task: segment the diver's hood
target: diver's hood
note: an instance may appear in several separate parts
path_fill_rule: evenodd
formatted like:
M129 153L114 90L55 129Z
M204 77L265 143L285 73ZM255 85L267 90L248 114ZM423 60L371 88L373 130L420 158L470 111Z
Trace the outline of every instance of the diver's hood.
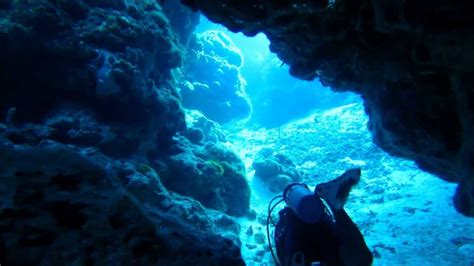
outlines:
M324 183L318 184L315 189L315 194L324 199L333 209L338 210L342 209L349 195L351 188L360 181L361 171L360 167L348 170L343 174L337 178L331 181Z

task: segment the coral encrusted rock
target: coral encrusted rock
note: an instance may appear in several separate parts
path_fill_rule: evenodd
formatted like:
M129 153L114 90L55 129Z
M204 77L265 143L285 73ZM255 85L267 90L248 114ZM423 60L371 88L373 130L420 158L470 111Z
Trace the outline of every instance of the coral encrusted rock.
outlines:
M194 31L196 27L199 23L199 19L200 15L197 13L192 11L188 8L178 1L161 1L160 3L162 7L164 12L169 20L169 22L174 32L177 36L180 42L183 46L187 47L191 39L195 38Z
M48 140L42 141L36 145L16 145L0 136L0 194L0 263L7 265L68 265L72 264L93 265L244 265L240 255L238 233L228 233L230 227L239 227L236 223L219 213L206 210L197 201L167 192L161 183L158 175L148 166L128 161L112 160L93 148L79 148Z
M252 166L255 171L255 176L259 177L269 188L273 192L279 192L283 191L286 186L293 182L297 182L301 181L304 176L304 173L296 169L296 167L292 161L289 158L282 154L276 153L273 149L269 148L262 148L256 155L253 162Z
M171 147L173 155L162 157L160 155L152 166L160 173L163 183L168 189L193 198L197 200L207 207L213 209L221 211L229 215L236 216L243 216L248 213L250 206L250 189L245 174L245 168L241 159L233 152L221 143L208 141L203 143L196 144L181 135L176 138L176 144Z
M183 100L183 104L186 108L199 110L207 117L219 123L225 123L233 120L246 118L250 115L252 108L245 90L246 83L240 72L240 68L244 62L240 51L226 34L220 31L207 31L197 35L194 43L190 45L184 69L185 76L189 81L182 83L180 87L180 94Z
M190 37L193 25L179 25L179 20L173 20L173 26L160 5L162 1L148 0L0 0L0 11L0 265L244 265L240 251L239 226L232 218L220 212L208 209L194 199L170 192L162 185L161 178L153 169L148 159L150 154L158 152L169 158L174 135L186 129L185 117L172 75L173 70L183 65L182 46ZM195 21L195 15L182 18L183 23Z
M363 97L374 142L390 154L414 160L421 168L445 180L459 184L454 199L454 205L459 212L474 217L474 89L474 18L472 14L474 2L469 0L453 1L364 1L360 0L276 1L253 1L181 0L193 9L199 10L212 21L223 25L235 32L242 32L251 36L263 31L271 43L270 48L281 60L289 65L291 74L302 79L310 80L318 77L326 85L337 91L354 91Z
M194 131L198 130L202 132L203 136L203 142L214 142L212 143L220 142L226 142L227 139L220 125L214 121L210 120L200 112L196 110L186 110L186 117L187 131ZM185 135L189 135L186 132Z
M0 43L2 48L0 52L0 82L2 86L2 97L0 97L0 117L4 117L11 108L16 109L12 124L19 124L29 122L40 123L55 113L70 112L71 109L81 109L91 114L97 122L108 126L110 132L122 136L130 144L129 149L142 154L148 149L155 146L156 139L166 143L176 132L185 128L184 115L182 111L176 90L170 83L172 69L182 65L182 55L179 44L171 30L167 19L158 4L154 1L44 1L12 1L8 9L1 10L0 27ZM109 150L111 156L119 157L124 154L119 151ZM61 126L75 126L63 122Z

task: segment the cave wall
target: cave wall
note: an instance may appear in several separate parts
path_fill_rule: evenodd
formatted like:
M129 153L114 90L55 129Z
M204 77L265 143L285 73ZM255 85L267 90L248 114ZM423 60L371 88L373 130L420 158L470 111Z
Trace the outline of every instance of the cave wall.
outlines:
M368 126L373 135L373 141L390 154L413 160L423 169L445 180L459 184L454 199L454 205L459 212L474 217L474 142L472 138L474 131L474 89L473 85L474 65L474 19L472 12L474 5L473 1L398 1L394 0L380 1L350 0L284 1L181 0L191 8L200 11L213 22L222 24L230 30L252 36L262 31L271 42L270 49L284 62L290 66L290 72L293 76L307 80L317 78L336 91L354 91L362 96L369 119Z
M170 156L198 152L202 162L221 161L230 168L235 165L203 149L204 143L177 150L177 134L190 134L175 83L174 70L183 64L185 47L198 20L198 15L179 5L178 1L130 0L0 0L0 265L244 265L240 251L239 224L223 212L243 216L250 206L244 204L238 213L224 204L211 210L202 205L198 195L180 195L169 190L178 178L172 175L165 178L161 166L168 167ZM230 194L216 185L208 192L204 187L202 193L219 192L218 196L228 205L230 196L249 198L248 184L240 171L218 171L220 175L240 182L242 194ZM219 152L228 156L229 150L222 147Z
M91 137L87 144L102 147L104 152L115 157L122 157L134 153L143 157L146 148L158 138L165 142L171 139L174 133L185 128L184 117L176 90L170 83L172 69L182 65L182 53L165 16L155 1L146 1L136 4L126 1L10 1L9 6L2 10L0 34L1 52L0 62L1 68L2 96L0 100L0 117L11 116L7 123L13 126L28 123L40 123L68 112L77 114L79 110L92 115L92 119L103 125L107 125L107 132L99 132L95 140ZM50 122L53 127L58 127L57 134L77 126L73 123ZM72 136L62 136L65 143L77 143ZM166 119L170 123L158 123Z

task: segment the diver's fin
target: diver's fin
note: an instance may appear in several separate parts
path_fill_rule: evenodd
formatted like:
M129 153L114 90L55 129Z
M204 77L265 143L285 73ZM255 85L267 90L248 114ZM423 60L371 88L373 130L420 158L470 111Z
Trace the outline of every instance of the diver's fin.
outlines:
M356 168L354 169L349 169L343 174L337 178L331 181L317 185L315 190L315 194L327 201L330 206L336 210L340 210L344 205L348 197L350 191L352 187L359 182L361 174L361 168Z

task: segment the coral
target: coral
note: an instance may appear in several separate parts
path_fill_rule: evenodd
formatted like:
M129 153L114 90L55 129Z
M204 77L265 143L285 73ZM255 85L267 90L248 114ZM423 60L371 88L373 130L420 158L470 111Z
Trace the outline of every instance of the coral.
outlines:
M180 31L178 40L169 20L157 0L72 0L0 1L0 82L3 86L0 101L0 117L7 118L0 128L0 265L244 265L240 252L239 226L232 218L220 212L207 209L194 199L169 192L160 181L167 178L156 174L154 162L148 160L151 154L159 153L168 158L172 155L173 137L177 132L186 130L185 117L171 71L181 66L184 57L182 47L189 31ZM230 172L228 168L210 163L210 168L218 174ZM185 25L189 30L194 25Z
M188 128L186 133L185 131L185 136L189 136L191 133L189 132L195 130L199 130L202 132L203 136L202 142L214 142L212 143L221 142L226 142L226 137L224 133L219 124L215 122L210 120L200 112L196 110L186 110L186 123Z
M179 136L174 147L171 148L177 153L169 157L158 155L155 164L155 169L161 173L162 179L164 184L168 189L193 198L199 201L206 207L221 211L233 216L245 216L249 210L250 200L250 189L245 176L245 169L243 163L239 157L220 143L207 142L204 144L196 144L192 143L186 138ZM161 160L163 163L156 162Z
M1 229L0 262L7 264L66 264L75 263L103 265L107 264L180 265L186 264L219 265L223 263L233 265L245 265L240 257L238 237L239 226L231 219L216 212L206 210L196 201L168 192L160 182L160 178L150 167L127 161L114 160L101 154L97 149L76 147L52 141L42 141L36 145L16 145L0 136L0 177L2 181L0 205L0 221Z
M187 81L181 83L180 88L180 94L183 100L183 104L186 108L199 110L207 117L219 123L225 123L235 119L242 119L248 117L251 112L251 105L245 91L245 81L240 73L240 68L243 63L243 59L240 51L225 33L218 31L208 31L197 35L195 42L190 45L183 72Z
M265 180L267 180L279 174L281 169L280 164L273 160L269 159L264 159L262 160L254 160L253 167L255 170L255 175L260 177Z
M0 81L4 87L4 95L0 100L0 113L3 117L10 108L15 107L15 123L20 124L27 122L41 123L55 112L60 114L63 108L72 109L63 105L72 105L73 109L86 110L94 115L94 119L100 124L107 127L112 134L124 136L135 148L132 152L144 154L158 137L162 142L169 141L174 133L185 128L184 117L175 88L167 81L171 79L171 70L181 65L183 56L179 44L173 35L167 20L160 7L153 1L137 1L134 5L139 18L130 17L124 1L13 1L0 20L0 42L4 48L0 52L0 64L9 67L1 70ZM124 156L117 150L117 156ZM156 123L161 120L168 123Z
M147 164L141 164L137 167L137 171L142 174L145 175L151 172L154 172L153 168Z
M289 184L293 182L298 182L304 177L304 173L296 169L296 167L290 159L282 154L274 153L273 149L267 148L262 148L255 156L252 166L255 171L255 176L259 177L263 181L267 184L270 190L274 192L280 192Z
M198 128L189 128L183 133L185 137L193 143L196 144L202 143L202 142L204 139L204 134L202 130Z
M213 169L214 174L218 176L218 177L222 177L224 174L224 168L220 162L213 160L209 160L205 162L205 166L206 165L212 169Z

